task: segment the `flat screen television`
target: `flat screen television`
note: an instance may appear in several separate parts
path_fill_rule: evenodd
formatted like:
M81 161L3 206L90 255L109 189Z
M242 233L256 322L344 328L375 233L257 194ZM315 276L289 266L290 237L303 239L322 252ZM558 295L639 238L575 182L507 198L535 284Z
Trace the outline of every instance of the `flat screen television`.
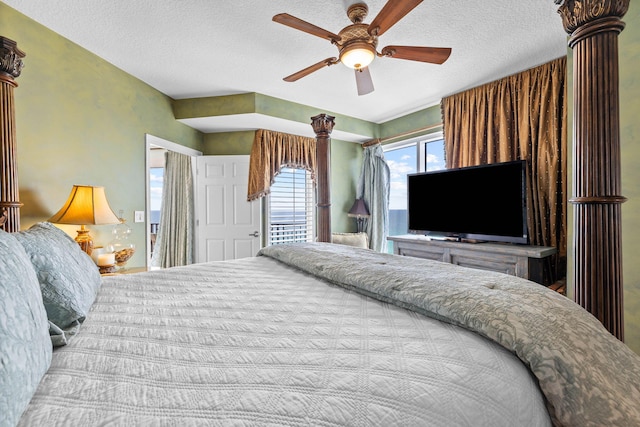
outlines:
M451 238L461 240L473 240L506 242L524 244L528 243L526 200L526 160L413 174L407 175L408 195L408 231L412 234L419 234L437 238Z

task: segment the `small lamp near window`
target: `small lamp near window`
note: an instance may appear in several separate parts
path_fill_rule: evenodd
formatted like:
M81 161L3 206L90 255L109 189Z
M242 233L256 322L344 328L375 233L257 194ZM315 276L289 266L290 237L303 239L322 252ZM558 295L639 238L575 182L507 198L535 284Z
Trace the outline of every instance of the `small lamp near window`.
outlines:
M364 223L365 219L369 218L370 216L367 206L363 199L356 199L348 214L349 217L355 217L357 225L357 232L364 232Z
M71 191L69 198L61 209L49 219L49 222L60 224L73 224L81 226L75 239L83 250L90 256L93 249L93 240L86 225L97 225L116 224L120 222L118 218L110 207L105 196L104 187L100 187L81 185L74 185Z

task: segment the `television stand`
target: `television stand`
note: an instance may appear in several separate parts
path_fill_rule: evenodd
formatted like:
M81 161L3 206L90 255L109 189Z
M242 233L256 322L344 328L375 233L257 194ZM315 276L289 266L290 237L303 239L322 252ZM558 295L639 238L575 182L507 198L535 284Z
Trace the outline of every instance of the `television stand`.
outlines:
M552 255L556 254L556 249L551 247L483 242L471 244L464 242L431 239L425 236L411 235L402 235L400 236L389 236L388 240L393 241L394 254L441 261L468 267L500 272L528 279L546 286L552 284L552 276L548 265Z
M420 236L425 238L426 240L445 241L457 242L468 243L484 243L488 242L484 240L470 239L458 237L439 235L430 235L428 236ZM414 235L407 235L412 236L419 237ZM391 238L387 240L392 240Z

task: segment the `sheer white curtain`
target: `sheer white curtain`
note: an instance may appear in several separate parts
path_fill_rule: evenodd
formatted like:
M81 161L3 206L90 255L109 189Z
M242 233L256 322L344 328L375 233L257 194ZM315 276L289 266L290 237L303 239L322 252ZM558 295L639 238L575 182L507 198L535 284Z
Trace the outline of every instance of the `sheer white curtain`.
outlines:
M191 156L169 151L165 155L165 165L160 224L156 240L156 245L152 256L151 265L164 268L192 264L194 259L194 194Z
M384 158L384 153L380 143L376 145L365 147L364 152L363 164L358 186L357 197L364 199L369 211L370 216L366 223L366 231L369 237L370 248L377 251L382 252L386 252L386 238L388 234L389 212L390 174L389 168Z

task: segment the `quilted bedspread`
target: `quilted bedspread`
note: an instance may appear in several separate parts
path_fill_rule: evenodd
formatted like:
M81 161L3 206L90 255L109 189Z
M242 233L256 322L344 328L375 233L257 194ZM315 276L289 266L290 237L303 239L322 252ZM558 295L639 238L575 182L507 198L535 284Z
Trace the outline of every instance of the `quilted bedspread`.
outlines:
M464 327L490 339L517 355L533 371L546 398L550 414L555 425L572 426L640 426L640 357L609 333L598 320L572 301L544 287L517 277L463 268L439 262L387 255L365 250L343 250L328 244L302 244L295 248L273 246L264 249L262 253L332 282L441 320Z
M516 354L542 354L523 359L534 368L558 417L570 424L579 418L573 403L557 404L556 395L590 405L609 404L610 388L598 395L599 386L584 393L581 388L594 376L573 365L574 360L594 363L597 370L610 360L592 361L599 345L608 345L620 364L625 362L623 350L614 343L597 337L583 345L567 330L576 328L586 342L594 327L587 321L562 326L551 337L570 337L568 346L552 346L543 338L520 332L521 316L533 320L532 309L489 308L491 296L516 285L532 291L528 283L433 262L376 254L370 251L337 245L310 244L268 248L258 257L193 265L137 274L104 277L98 296L79 332L66 346L55 349L51 366L18 424L22 426L483 426L547 426L552 423L538 381L512 351L468 329L514 344ZM543 334L544 323L553 324L551 317L567 316L554 308L563 305L542 292L527 303L548 311L536 333ZM612 404L606 416L625 410L624 396L618 406ZM603 370L598 382L616 381L610 370ZM545 351L528 350L538 339ZM428 316L399 306L420 307ZM565 390L574 375L576 390ZM327 277L330 282L314 276L315 272ZM383 294L374 298L366 295L379 291ZM627 389L631 399L637 391Z

